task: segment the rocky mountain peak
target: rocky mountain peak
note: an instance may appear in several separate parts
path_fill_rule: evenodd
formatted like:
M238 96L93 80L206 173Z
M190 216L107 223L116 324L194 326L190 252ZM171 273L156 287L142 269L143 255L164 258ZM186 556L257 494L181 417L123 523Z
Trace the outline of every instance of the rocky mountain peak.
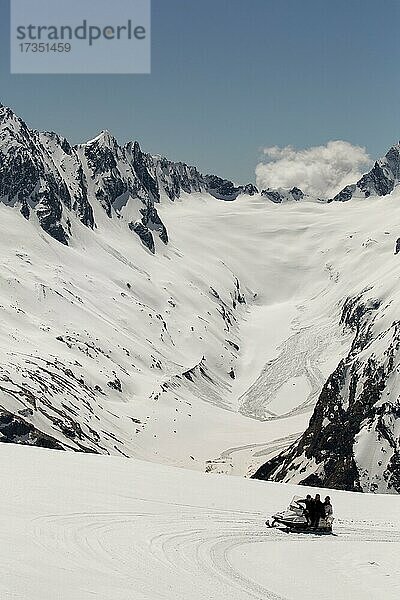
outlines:
M258 192L254 185L236 186L231 182L213 175L204 176L194 167L143 152L138 142L133 140L122 147L107 129L86 143L73 146L63 137L54 132L39 132L32 130L6 106L0 105L0 149L4 157L0 169L0 197L5 204L19 205L21 214L28 220L34 211L42 228L58 241L66 245L74 234L74 224L77 217L86 227L96 229L94 206L99 203L109 218L127 219L126 226L137 235L148 250L155 253L157 236L163 244L168 242L168 235L155 206L164 197L172 201L184 193L205 192L223 200L233 200L241 193L252 194ZM136 216L133 221L127 214ZM134 211L132 201L136 207Z
M14 146L18 143L20 144L25 142L30 135L30 131L24 122L8 107L0 105L0 150L4 155L6 150L12 146Z
M94 138L81 145L81 146L86 147L95 145L98 146L103 146L111 148L114 148L119 145L116 139L108 129L103 130Z
M10 108L0 103L0 125L2 125L7 122L9 121L18 122L22 122L22 120L18 117L15 114Z
M384 157L376 161L370 171L361 177L357 183L347 186L333 198L333 201L347 201L354 197L367 198L374 195L383 196L390 194L396 185L400 184L400 143L392 146L385 155Z

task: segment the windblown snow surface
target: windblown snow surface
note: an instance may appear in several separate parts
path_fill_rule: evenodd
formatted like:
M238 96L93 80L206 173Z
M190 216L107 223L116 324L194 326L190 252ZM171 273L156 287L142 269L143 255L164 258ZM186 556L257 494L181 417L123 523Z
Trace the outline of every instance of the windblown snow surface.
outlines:
M324 382L349 351L353 335L339 323L345 297L355 297L367 289L391 306L387 318L398 305L397 286L399 257L394 254L400 219L399 191L383 198L355 199L348 203L289 202L276 205L260 195L243 195L233 202L218 201L207 194L184 194L175 203L163 198L157 209L168 229L170 241L167 246L158 241L155 256L116 219L109 219L101 208L95 208L97 228L94 233L77 220L69 248L56 242L31 220L26 222L17 209L0 204L0 305L3 323L0 332L0 387L2 408L24 419L64 448L119 455L198 470L241 475L253 474L271 456L291 445L305 430ZM377 468L365 445L360 453L361 468ZM11 441L27 441L16 434ZM130 202L121 210L130 211Z
M187 470L116 457L85 455L3 444L0 455L1 495L0 559L1 563L0 594L1 600L251 600L397 600L400 596L400 517L397 497L331 491L336 517L335 536L288 534L267 528L263 522L270 514L286 506L292 495L306 492L307 488L217 475L206 475Z

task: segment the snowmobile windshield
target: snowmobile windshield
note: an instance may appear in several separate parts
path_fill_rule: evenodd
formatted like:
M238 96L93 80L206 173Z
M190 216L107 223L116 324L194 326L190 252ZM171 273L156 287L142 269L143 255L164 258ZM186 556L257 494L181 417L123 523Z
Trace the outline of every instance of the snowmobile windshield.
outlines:
M289 506L289 509L293 510L297 510L299 509L303 510L304 509L304 505L303 504L299 504L299 500L302 500L303 498L301 496L295 495L292 499Z

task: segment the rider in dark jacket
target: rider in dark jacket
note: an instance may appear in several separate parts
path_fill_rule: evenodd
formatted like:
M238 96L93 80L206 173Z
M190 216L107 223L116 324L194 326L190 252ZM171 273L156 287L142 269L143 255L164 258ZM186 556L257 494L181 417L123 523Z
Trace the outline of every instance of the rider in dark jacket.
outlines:
M315 528L318 528L319 523L319 519L325 517L325 509L324 505L321 501L320 498L320 494L316 494L315 498L313 502L313 518L311 522L311 526Z
M298 503L304 505L304 516L306 517L307 521L307 525L310 526L312 522L314 511L314 502L310 494L308 494L305 499L298 500Z

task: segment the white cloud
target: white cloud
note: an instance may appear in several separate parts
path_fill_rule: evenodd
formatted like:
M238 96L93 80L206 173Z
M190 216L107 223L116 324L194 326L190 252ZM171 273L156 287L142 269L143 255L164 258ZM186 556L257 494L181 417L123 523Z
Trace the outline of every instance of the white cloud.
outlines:
M366 170L370 168L372 162L365 148L353 145L345 141L329 141L325 146L318 146L300 150L287 146L282 148L275 146L264 149L265 160L256 166L256 176L257 184L260 189L273 188L290 188L297 186L306 193L322 198L332 197L347 185L356 182Z

